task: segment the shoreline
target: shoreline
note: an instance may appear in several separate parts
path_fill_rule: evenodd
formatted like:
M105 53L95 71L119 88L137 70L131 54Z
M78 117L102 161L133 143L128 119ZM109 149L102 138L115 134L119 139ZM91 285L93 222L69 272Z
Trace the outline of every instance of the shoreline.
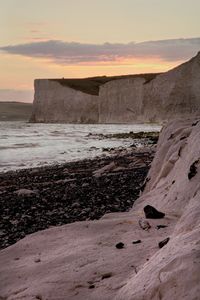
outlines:
M17 122L6 124L1 123L1 141L2 141L0 149L0 173L19 169L40 167L45 166L65 163L66 162L77 161L86 158L94 158L105 153L109 153L110 149L128 147L132 146L132 142L136 147L151 142L155 134L159 135L159 127L151 127L144 125L139 126L135 125L133 127L129 125L125 126L107 126L71 125L58 125L54 126L32 125L22 122ZM149 138L144 136L144 131L149 133ZM136 130L137 134L133 134Z
M2 212L2 220L0 224L0 250L13 244L27 235L54 226L59 226L77 221L94 220L101 218L105 213L114 212L127 211L132 207L134 202L138 197L153 158L155 153L155 146L149 146L138 149L132 148L124 150L115 149L112 155L97 157L93 159L86 159L57 165L40 167L0 173L0 209Z

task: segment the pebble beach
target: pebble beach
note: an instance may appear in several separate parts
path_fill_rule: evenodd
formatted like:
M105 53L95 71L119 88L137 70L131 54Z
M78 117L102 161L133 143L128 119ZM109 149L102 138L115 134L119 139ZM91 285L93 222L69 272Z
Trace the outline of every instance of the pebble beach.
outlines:
M134 148L123 149L115 149L111 155L71 162L60 165L6 172L0 174L0 209L1 213L0 232L0 249L5 248L13 244L27 235L53 226L57 226L78 221L91 220L99 219L106 213L129 210L139 195L141 190L155 152L155 145L138 149Z

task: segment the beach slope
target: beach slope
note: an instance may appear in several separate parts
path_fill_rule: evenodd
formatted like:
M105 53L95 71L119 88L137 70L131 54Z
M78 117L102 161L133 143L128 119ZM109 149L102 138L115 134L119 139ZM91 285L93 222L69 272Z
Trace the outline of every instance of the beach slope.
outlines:
M0 252L0 298L9 300L22 299L64 300L69 299L100 299L104 300L115 299L127 300L158 299L194 300L199 298L200 290L200 229L199 225L200 201L200 123L198 119L190 119L186 120L170 122L161 132L158 144L158 149L146 180L147 184L143 193L129 212L108 214L98 221L77 222L72 224L52 228L32 234ZM145 205L151 205L166 215L160 219L145 219L144 209Z

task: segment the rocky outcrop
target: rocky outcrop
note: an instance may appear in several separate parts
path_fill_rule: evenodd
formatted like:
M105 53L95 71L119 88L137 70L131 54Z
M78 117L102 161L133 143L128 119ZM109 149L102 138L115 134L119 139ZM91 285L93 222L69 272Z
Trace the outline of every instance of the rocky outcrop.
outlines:
M165 73L156 75L150 74L135 75L120 77L106 77L81 80L57 79L59 80L35 80L35 93L33 113L31 119L32 122L55 122L78 123L123 123L146 122L161 122L180 117L186 117L191 114L196 115L200 114L200 51L195 58Z
M63 300L67 299L128 300L160 299L195 300L199 298L200 286L200 191L200 119L190 119L182 121L173 121L162 130L159 140L158 149L147 178L145 190L130 212L108 214L98 221L77 222L73 224L56 227L30 235L15 244L0 252L0 299L25 299L29 300L36 299ZM164 214L161 219L145 219L144 207L152 206ZM143 228L139 225L146 223L147 227Z

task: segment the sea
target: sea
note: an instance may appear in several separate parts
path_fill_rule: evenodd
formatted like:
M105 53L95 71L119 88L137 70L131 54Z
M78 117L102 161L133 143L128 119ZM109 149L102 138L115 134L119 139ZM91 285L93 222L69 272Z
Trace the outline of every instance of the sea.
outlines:
M111 148L128 147L133 143L133 139L116 139L112 138L108 139L103 139L99 138L98 134L109 134L134 132L147 131L158 131L161 129L160 125L152 124L91 124L87 125L79 124L35 124L20 121L6 122L0 122L0 173L13 170L60 164L67 162L76 161L87 158L92 158L105 154L105 148Z

